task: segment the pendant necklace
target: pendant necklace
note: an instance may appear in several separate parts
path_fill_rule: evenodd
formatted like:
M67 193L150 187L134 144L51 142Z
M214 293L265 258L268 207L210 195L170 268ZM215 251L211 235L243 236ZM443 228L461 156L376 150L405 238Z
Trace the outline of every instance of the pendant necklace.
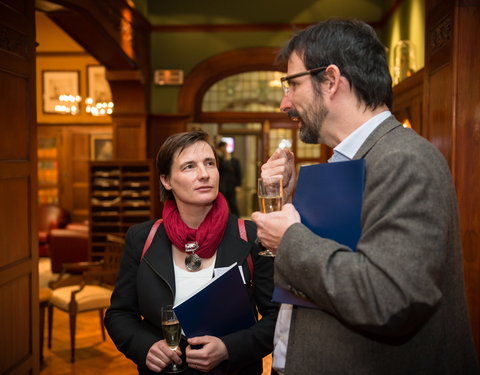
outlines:
M194 242L189 242L185 244L185 252L189 254L185 259L185 265L188 271L194 272L199 270L201 266L201 259L197 254L196 256L195 252L199 247L198 243L196 241Z

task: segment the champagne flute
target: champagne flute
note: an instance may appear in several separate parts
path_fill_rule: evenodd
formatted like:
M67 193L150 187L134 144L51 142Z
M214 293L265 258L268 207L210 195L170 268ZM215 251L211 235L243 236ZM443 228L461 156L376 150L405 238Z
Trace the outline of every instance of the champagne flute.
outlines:
M281 176L271 176L273 177L259 178L258 181L258 189L257 193L259 201L260 211L263 213L267 213L281 210L282 206L283 198L283 182ZM258 253L259 255L271 257L275 257L275 252L270 249L266 249Z
M173 309L173 305L162 306L161 312L162 326L163 334L167 344L172 351L176 350L180 342L181 334L181 327L178 319ZM185 367L172 362L168 367L164 369L164 373L177 373L185 371Z

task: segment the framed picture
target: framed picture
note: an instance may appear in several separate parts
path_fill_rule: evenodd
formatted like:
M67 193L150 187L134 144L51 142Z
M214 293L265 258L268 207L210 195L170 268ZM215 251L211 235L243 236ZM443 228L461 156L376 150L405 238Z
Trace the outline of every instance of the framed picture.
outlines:
M78 102L70 102L70 103L60 100L60 95L67 95L74 99L80 96L80 89L79 82L80 72L75 70L69 71L47 71L42 71L43 97L43 113L53 113L57 114L61 113L78 114ZM58 106L72 106L75 103L77 110L74 112L61 111Z
M87 65L87 96L92 99L94 104L97 103L107 103L112 101L111 90L107 80L105 76L106 70L104 66L100 65Z
M109 134L91 134L90 155L90 159L98 161L105 160L112 160L113 156L113 145L112 136Z

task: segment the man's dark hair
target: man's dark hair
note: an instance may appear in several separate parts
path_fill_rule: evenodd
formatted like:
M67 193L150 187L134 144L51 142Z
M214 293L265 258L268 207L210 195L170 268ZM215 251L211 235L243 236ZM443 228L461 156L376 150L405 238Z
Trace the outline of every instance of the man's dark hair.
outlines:
M312 69L333 64L337 66L342 74L349 82L357 98L365 103L372 110L383 104L392 107L392 82L388 67L384 46L382 45L372 27L362 21L352 20L331 19L314 25L295 34L280 51L276 59L279 65L286 68L290 56L293 52L297 53L304 63L306 69ZM323 74L312 74L312 78L318 81L322 80Z
M173 162L173 158L176 152L182 152L187 147L197 142L202 141L208 143L211 148L215 158L218 167L218 157L213 147L209 142L209 134L202 130L196 130L194 131L174 134L168 137L161 147L156 158L156 167L159 176L163 175L168 178L170 175ZM159 183L160 197L161 201L165 201L169 199L174 200L173 193L169 190L165 189L161 182Z

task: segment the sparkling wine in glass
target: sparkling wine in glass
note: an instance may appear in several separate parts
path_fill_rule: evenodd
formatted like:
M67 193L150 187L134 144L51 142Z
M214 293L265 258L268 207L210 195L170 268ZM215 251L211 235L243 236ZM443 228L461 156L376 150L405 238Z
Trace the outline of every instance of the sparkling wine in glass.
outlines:
M171 350L176 350L180 342L181 334L181 327L178 319L173 309L173 305L169 305L162 307L161 313L162 319L162 331L167 344ZM177 373L182 372L186 369L183 365L178 365L172 362L168 367L164 369L164 373Z
M259 178L258 181L258 186L257 195L258 195L260 211L263 213L269 213L274 211L278 211L282 209L283 195L283 184L281 176L271 176L273 177ZM275 251L268 249L266 249L258 253L263 256L274 257L275 255Z

